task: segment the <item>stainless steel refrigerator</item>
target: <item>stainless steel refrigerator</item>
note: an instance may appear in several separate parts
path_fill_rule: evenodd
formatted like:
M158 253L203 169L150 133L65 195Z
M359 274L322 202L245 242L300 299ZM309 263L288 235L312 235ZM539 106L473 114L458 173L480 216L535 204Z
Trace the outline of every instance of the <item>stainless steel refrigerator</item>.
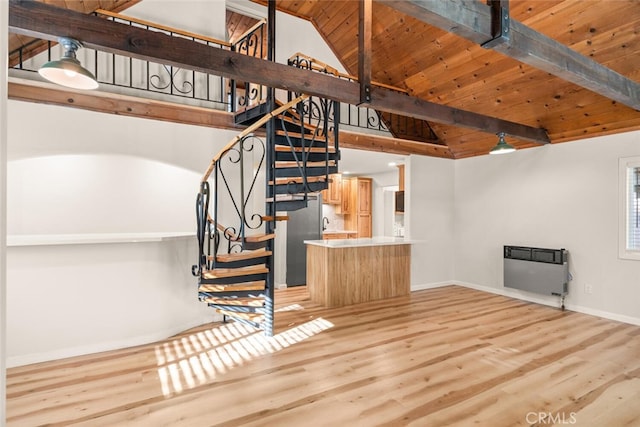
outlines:
M287 222L287 261L286 280L287 286L298 286L306 284L306 249L305 240L318 240L322 239L322 201L321 194L318 194L316 199L311 199L311 194L307 207L296 211L288 212L289 219Z

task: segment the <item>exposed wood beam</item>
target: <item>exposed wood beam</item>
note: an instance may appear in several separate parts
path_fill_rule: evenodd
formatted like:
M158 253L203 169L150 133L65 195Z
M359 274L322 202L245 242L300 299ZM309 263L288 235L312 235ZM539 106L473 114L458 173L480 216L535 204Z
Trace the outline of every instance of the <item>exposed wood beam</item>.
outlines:
M331 76L268 61L183 39L118 23L33 1L11 0L9 7L9 27L11 32L53 40L60 36L69 36L82 41L85 46L109 53L113 53L231 78L241 81L248 81L273 87L327 98L354 105L360 102L360 83L338 79ZM433 122L465 127L484 132L502 131L517 139L539 143L549 143L549 138L544 129L533 127L437 104L382 88L375 88L372 92L371 107L378 110L398 113Z
M443 145L413 141L409 140L348 131L341 130L339 135L341 148L346 148L359 149L369 151L377 151L396 154L416 154L435 157L450 158L454 158L453 154L447 146Z
M471 128L488 133L504 132L508 135L524 140L537 143L549 142L544 129L530 127L525 130L520 124L496 119L476 113L438 104L434 104L414 97L411 103L406 103L406 95L372 86L371 92L372 96L371 105L385 105L385 111L407 116L416 117L419 111L430 118L425 120L461 127Z
M491 45L491 49L518 60L524 63L636 109L640 111L640 84L584 56L564 45L536 31L513 19L509 19L509 42ZM493 39L491 7L479 1L451 0L446 1L434 0L386 0L384 4L428 24L465 38L478 44L483 44Z
M359 45L358 58L358 79L360 86L360 103L368 103L372 100L370 92L371 88L372 63L371 59L372 51L372 0L360 0L359 5L359 24L358 41Z
M119 115L153 119L171 122L224 129L243 129L235 124L233 114L201 107L175 104L156 100L145 99L102 91L86 91L74 90L51 84L19 79L10 78L8 88L9 99L77 108L99 112Z
M83 109L97 112L201 126L222 129L242 130L246 127L234 124L233 114L218 110L154 100L107 92L73 90L52 84L10 77L8 88L8 99ZM448 146L381 136L372 134L341 130L339 136L341 147L406 155L415 154L448 158L454 158ZM264 129L259 129L256 134L265 136Z

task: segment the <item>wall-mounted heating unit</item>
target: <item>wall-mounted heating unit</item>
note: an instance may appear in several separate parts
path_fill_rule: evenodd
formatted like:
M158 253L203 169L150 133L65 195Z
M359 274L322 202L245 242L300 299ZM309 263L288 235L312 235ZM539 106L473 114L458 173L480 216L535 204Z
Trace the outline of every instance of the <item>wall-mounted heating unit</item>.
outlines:
M564 249L551 249L515 246L504 246L504 286L540 294L561 296L562 309L564 309L564 299L568 291L568 282L570 278L568 266L568 252Z

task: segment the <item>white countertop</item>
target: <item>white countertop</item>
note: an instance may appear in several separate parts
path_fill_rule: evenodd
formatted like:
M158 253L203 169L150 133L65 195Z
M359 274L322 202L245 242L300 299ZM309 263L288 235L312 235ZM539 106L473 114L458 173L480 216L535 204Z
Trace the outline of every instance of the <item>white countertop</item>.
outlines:
M11 235L7 236L7 246L43 246L66 245L90 244L124 243L157 242L180 238L195 237L195 232L149 232L147 233L104 233L82 234L32 235Z
M416 243L405 238L395 237L387 237L381 236L379 237L366 238L346 239L318 240L305 240L304 243L306 244L332 248L360 247L369 246L398 245L409 244Z

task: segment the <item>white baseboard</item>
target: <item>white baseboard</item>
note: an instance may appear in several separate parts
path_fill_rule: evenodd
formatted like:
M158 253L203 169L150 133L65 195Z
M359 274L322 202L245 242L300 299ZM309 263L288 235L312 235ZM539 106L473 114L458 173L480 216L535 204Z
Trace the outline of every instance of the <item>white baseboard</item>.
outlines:
M560 297L544 296L530 293L513 289L499 288L490 287L462 281L453 280L446 282L438 282L425 284L413 285L411 291L430 289L451 285L456 285L485 292L496 294L526 301L558 308L560 307ZM640 326L640 318L605 311L591 308L569 303L565 303L565 308L568 310L630 324Z
M166 339L172 336L194 327L199 326L205 323L222 321L222 316L216 313L204 323L201 319L196 320L164 330L145 335L138 336L116 341L97 343L90 345L59 349L47 352L13 356L8 356L6 362L8 368L61 359L78 356L103 352L147 344Z
M424 290L442 287L457 284L450 281L446 281L448 282L437 282L425 284L412 285L411 290L412 291Z

